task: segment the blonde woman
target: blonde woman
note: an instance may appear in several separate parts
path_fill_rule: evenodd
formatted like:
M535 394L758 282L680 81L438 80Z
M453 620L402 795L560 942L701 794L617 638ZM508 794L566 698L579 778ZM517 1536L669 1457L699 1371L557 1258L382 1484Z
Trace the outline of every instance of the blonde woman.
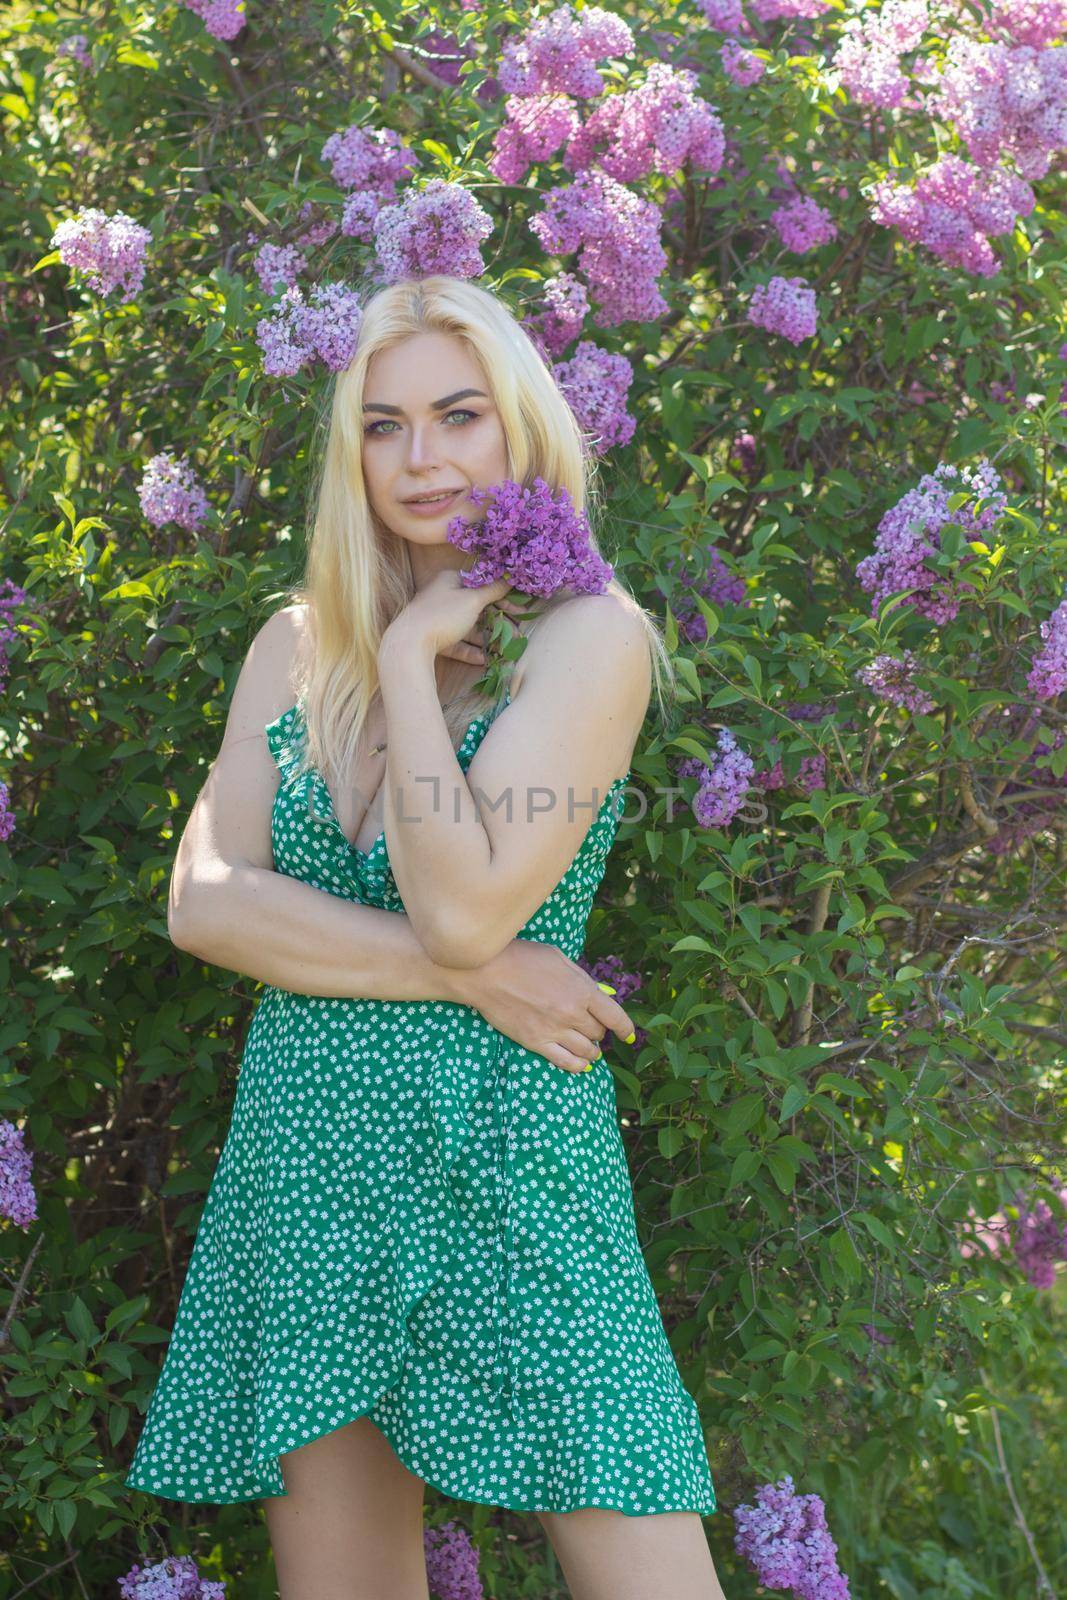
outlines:
M538 1515L577 1600L713 1600L721 1594L700 1520L716 1503L697 1407L682 1385L640 1250L604 1035L633 1038L631 1016L577 965L590 906L604 872L651 689L670 668L654 622L616 580L600 595L562 593L539 605L510 684L494 704L472 691L486 664L484 607L520 599L506 582L464 589L458 575L471 559L445 538L452 517L479 518L470 490L540 477L586 509L591 461L573 416L536 347L497 296L464 280L436 276L383 288L366 303L355 357L335 383L304 583L257 633L237 681L221 747L181 839L171 883L169 930L180 949L266 984L246 1041L230 1128L203 1212L167 1355L127 1482L164 1497L210 1504L263 1499L283 1600L425 1600L423 1489Z

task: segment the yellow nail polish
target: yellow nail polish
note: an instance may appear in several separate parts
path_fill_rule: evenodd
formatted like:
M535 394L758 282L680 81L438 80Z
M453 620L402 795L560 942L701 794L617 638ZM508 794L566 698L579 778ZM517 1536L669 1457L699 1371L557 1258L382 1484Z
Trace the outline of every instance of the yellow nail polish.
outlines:
M582 1069L584 1071L588 1071L592 1069L593 1062L589 1061L591 1062L586 1063Z
M598 987L599 987L606 992L613 994L617 992L615 988L608 984L603 982L598 982Z
M632 1032L632 1033L623 1040L629 1044L635 1042L636 1038L636 1032Z

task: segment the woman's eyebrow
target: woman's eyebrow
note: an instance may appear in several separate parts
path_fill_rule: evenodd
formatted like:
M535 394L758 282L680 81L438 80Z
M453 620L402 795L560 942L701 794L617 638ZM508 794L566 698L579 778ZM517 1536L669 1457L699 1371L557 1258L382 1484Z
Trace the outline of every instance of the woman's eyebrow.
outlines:
M474 396L488 398L483 391L472 388L468 388L456 392L439 400L431 402L431 409L441 410L461 399ZM365 411L379 411L391 415L398 416L403 414L402 408L383 403L371 402L365 402L363 407Z

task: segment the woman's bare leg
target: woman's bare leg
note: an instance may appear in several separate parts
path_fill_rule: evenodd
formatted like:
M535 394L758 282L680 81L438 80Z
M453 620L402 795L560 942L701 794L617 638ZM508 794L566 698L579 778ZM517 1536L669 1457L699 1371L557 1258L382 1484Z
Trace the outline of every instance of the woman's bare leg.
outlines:
M699 1514L689 1511L632 1516L610 1509L586 1508L564 1513L537 1512L562 1569L573 1600L675 1600L725 1600Z
M420 1600L428 1600L423 1538L423 1481L404 1467L379 1429L365 1416L279 1458L287 1495L267 1497L263 1501L282 1600Z

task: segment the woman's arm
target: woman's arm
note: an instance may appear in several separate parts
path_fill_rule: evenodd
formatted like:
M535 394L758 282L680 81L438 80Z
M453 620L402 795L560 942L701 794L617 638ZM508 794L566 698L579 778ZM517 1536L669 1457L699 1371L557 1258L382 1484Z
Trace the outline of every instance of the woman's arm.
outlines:
M613 781L627 771L650 697L651 665L644 623L636 611L611 593L572 598L544 617L522 656L522 687L485 735L464 775L452 747L437 698L426 615L406 624L404 612L389 626L379 652L379 680L389 728L384 812L391 867L412 925L429 954L450 967L477 967L500 952L546 899L571 864Z
M416 1000L439 999L467 1003L473 974L443 967L427 955L406 916L345 900L273 870L271 815L280 776L263 734L264 727L295 702L292 678L304 624L300 607L290 607L275 614L257 634L238 677L220 750L192 810L177 851L170 884L167 926L175 945L211 963L287 990L318 996Z
M222 864L211 881L201 876L181 916L169 917L170 937L178 947L210 963L296 993L316 996L411 1001L439 999L474 1005L472 971L443 968L427 956L406 916L346 900L274 871L240 864Z

